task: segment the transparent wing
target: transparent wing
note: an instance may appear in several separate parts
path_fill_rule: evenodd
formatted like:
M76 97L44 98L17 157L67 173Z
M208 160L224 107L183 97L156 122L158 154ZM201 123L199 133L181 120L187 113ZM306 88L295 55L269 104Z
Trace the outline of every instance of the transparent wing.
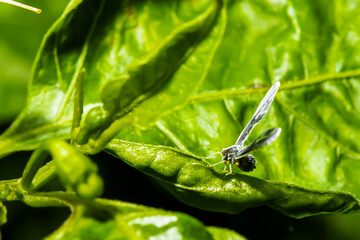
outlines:
M259 105L253 116L241 133L235 144L235 145L239 145L242 147L245 141L252 130L259 121L265 116L269 109L274 99L280 85L280 82L276 82L269 90Z
M241 153L240 151L236 158L246 155L251 152L259 148L270 144L279 136L281 132L281 128L273 128L275 129L270 129L266 130L254 141L249 145L242 149Z

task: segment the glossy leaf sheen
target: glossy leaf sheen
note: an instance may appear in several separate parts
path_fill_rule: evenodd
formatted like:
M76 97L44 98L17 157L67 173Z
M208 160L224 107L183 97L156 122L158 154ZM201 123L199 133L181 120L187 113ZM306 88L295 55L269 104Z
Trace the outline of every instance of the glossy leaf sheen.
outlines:
M198 157L186 154L173 148L167 147L141 144L117 140L113 140L108 147L112 154L124 160L130 165L144 173L153 177L180 200L187 204L206 210L231 213L237 213L242 211L247 208L263 205L267 205L279 210L288 215L298 218L314 214L325 213L345 213L359 211L359 204L353 195L344 193L319 190L318 191L304 188L294 185L271 180L265 180L241 174L225 177L225 172L220 172L210 167L206 161Z
M359 52L360 26L356 20L359 13L359 0L334 2L318 1L284 1L280 2L260 1L230 1L227 6L227 22L225 34L216 53L207 77L196 94L180 109L173 111L159 120L154 127L144 130L134 127L129 128L120 133L117 138L137 142L174 146L186 152L202 156L208 156L217 151L234 144L240 133L250 119L269 87L276 81L281 81L281 86L267 115L254 129L245 145L246 146L266 129L278 127L283 130L278 139L270 145L260 149L253 154L257 162L257 167L252 173L238 173L250 175L258 180L273 181L272 187L276 192L277 186L283 186L284 194L295 194L299 200L283 205L274 207L288 213L288 205L305 212L295 216L327 212L336 212L335 203L347 202L357 207L360 196L359 173L360 165L360 113ZM207 160L212 163L220 162L219 157ZM312 203L308 210L302 207ZM313 195L320 196L320 203ZM330 204L322 204L327 201L335 201Z
M48 237L46 239L133 239L205 239L222 239L226 240L237 239L243 239L241 236L232 231L225 229L207 228L199 221L187 215L180 213L168 212L160 209L146 208L141 206L129 205L119 202L104 200L98 200L97 203L101 203L101 208L95 212L90 209L83 206L79 206L75 207L74 211L65 224ZM225 234L221 238L219 233Z
M208 230L212 235L214 239L215 240L226 240L224 239L231 240L246 240L246 238L233 231L227 229L215 227L207 227Z
M156 46L145 55L136 60L129 65L127 71L124 76L113 80L107 81L101 89L100 94L100 98L103 104L102 111L97 107L91 109L87 115L79 135L78 143L83 144L87 142L89 135L95 133L95 140L105 135L106 137L105 144L99 144L104 146L111 140L108 136L114 137L118 131L124 129L122 118L111 127L116 129L113 134L104 133L99 136L98 130L104 131L115 120L122 117L130 112L131 116L132 124L138 124L144 127L152 123L152 119L159 118L160 115L186 100L197 88L203 77L207 72L208 62L212 60L213 52L217 38L222 36L217 28L213 29L217 21L223 5L222 0L215 0L205 12L196 18L183 24L178 28L174 30L164 39L160 45ZM192 78L186 78L186 72L191 71L193 75L190 56L193 58L202 56L205 61L197 70L201 74L196 84L193 83ZM219 35L210 41L201 42L207 37L212 30ZM201 43L204 46L199 49L201 54L193 54ZM170 100L169 97L178 100L176 101ZM156 108L150 106L155 103ZM209 61L207 58L209 54ZM198 61L203 59L199 58Z
M138 66L142 57L146 56L155 48L164 43L165 39L176 29L183 27L188 22L195 19L207 10L211 3L187 3L165 2L129 3L125 1L105 0L100 1L88 0L83 2L79 1L72 1L63 15L52 27L45 36L33 68L28 97L27 107L9 129L0 137L0 155L24 149L34 149L44 139L51 137L58 137L69 138L70 128L72 117L73 93L76 81L82 68L86 68L84 115L95 105L101 104L103 99L106 103L106 108L114 109L107 93L98 93L102 86L110 86L115 79L120 81L128 71L134 71L133 63ZM142 103L142 107L135 109L139 125L147 125L153 123L163 114L179 105L184 103L197 89L206 75L225 26L223 20L221 24L199 25L197 30L202 31L198 42L184 45L185 57L176 55L177 46L181 44L171 41L164 45L170 48L166 52L159 51L162 61L151 59L146 61L164 69L173 68L165 74L167 84L161 88L162 92ZM140 97L144 94L141 83L144 79L140 79L136 85L130 87L128 83L124 84L125 88L131 92L118 92L119 96L131 95L128 105L134 97ZM222 9L215 8L213 19L218 20L216 12ZM196 26L190 36L196 37ZM158 92L151 89L145 89L152 94ZM196 77L198 82L194 84L192 77ZM178 40L176 34L173 37L174 41ZM155 78L149 78L153 83ZM185 34L180 31L179 36ZM203 39L207 35L212 37Z

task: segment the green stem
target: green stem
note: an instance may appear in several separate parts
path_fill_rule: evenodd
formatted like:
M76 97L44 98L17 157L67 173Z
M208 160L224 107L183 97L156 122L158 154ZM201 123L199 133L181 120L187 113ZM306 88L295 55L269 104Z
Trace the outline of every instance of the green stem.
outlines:
M45 166L41 167L35 176L32 182L32 188L33 190L37 190L43 186L56 176L56 168L55 163L52 159L52 161L48 162Z
M22 178L21 184L24 190L30 190L35 187L31 185L33 184L32 183L36 173L37 173L39 169L49 155L48 150L49 147L47 143L43 143L45 144L40 145L38 149L35 150L27 164L23 173ZM38 184L40 184L39 181Z
M134 119L134 113L130 113L112 123L112 125L101 133L100 137L98 138L93 142L89 142L90 148L89 150L85 151L86 153L91 154L95 154L101 151L112 139L116 137L116 136L119 132L127 127L136 123L136 119Z
M72 130L72 131L76 128L80 126L81 119L83 111L84 91L85 71L85 69L82 69L78 77L75 88L74 99L73 117Z

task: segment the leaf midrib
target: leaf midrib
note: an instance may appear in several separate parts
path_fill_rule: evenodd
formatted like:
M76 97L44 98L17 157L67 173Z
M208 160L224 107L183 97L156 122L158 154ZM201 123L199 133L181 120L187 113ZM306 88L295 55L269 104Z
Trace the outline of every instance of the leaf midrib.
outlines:
M246 95L260 94L266 92L270 86L259 86L259 87L240 89L227 89L216 91L201 93L193 96L188 100L192 103L208 101L217 100L227 98L237 98ZM355 70L351 71L344 71L346 72L328 74L316 76L316 77L289 82L284 81L284 82L279 89L279 91L287 91L295 89L322 83L327 81L334 80L350 79L356 77L360 77L360 70Z

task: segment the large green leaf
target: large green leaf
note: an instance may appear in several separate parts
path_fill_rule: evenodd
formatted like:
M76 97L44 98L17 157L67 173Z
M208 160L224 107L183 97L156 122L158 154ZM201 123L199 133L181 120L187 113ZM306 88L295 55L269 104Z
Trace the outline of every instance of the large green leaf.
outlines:
M212 2L201 3L197 2L145 2L131 3L108 0L98 1L88 0L83 2L79 1L72 1L64 13L46 34L33 68L27 106L21 115L0 139L0 155L23 149L34 149L44 138L55 137L68 138L72 116L72 98L76 80L82 68L86 68L85 95L85 112L104 101L106 109L114 109L112 101L118 104L119 100L105 91L100 94L99 87L116 82L132 93L119 91L119 97L124 96L128 98L126 105L132 104L132 99L151 99L143 103L147 106L157 106L150 109L138 107L136 118L141 125L147 125L157 119L164 113L183 103L194 93L206 76L216 49L219 44L225 24L224 13L218 24L216 24L221 5L212 9L210 14L214 15L211 19L198 17L206 11ZM129 86L129 81L123 83L123 78L127 73L142 72L133 78L134 86ZM158 74L165 90L151 98L156 92L148 87L160 88L156 84ZM199 24L190 24L190 31L186 27L188 22L199 22ZM183 48L181 54L177 54L179 48ZM161 74L156 68L162 68ZM192 82L194 78L198 79L196 83ZM153 52L160 45L160 50ZM143 89L144 82L148 85ZM153 71L154 76L150 76Z
M117 140L113 140L109 145L108 148L112 154L124 160L130 165L155 179L181 201L195 207L211 211L234 213L240 212L247 208L265 205L275 208L290 216L298 218L321 213L347 213L359 211L360 208L358 200L353 194L337 191L327 191L321 188L313 189L298 186L285 182L287 181L267 180L241 174L225 177L225 173L215 170L202 158L186 154L174 148L161 146L148 145Z
M245 194L235 197L236 201L248 200L249 204L239 205L237 210L259 204L267 204L288 214L297 217L326 212L350 212L359 208L360 191L359 193L360 142L357 140L360 135L360 105L359 60L357 56L360 50L359 45L360 27L357 21L359 10L349 6L358 6L359 1L329 3L305 1L287 1L275 4L261 1L231 1L227 8L227 28L206 79L196 95L191 98L188 104L160 119L153 128L143 131L135 127L131 127L119 134L118 138L132 141L175 146L186 152L201 156L207 156L216 151L234 144L239 134L251 117L271 83L279 80L282 85L266 118L253 132L248 141L254 140L265 128L282 127L282 134L272 145L253 153L258 162L256 171L239 175L239 187L246 183L245 174L257 178L250 178L252 183L262 183L258 193L268 192L260 197L258 202ZM274 194L280 187L284 199L273 204ZM196 203L190 198L184 202L200 207L205 201ZM211 184L219 179L209 177L206 187L211 188ZM172 165L171 172L183 171L181 167ZM201 178L208 178L195 170L191 172ZM176 178L171 180L172 186L179 186ZM215 158L209 160L212 164L221 160ZM332 17L333 13L337 15L337 22ZM166 172L160 179L168 177ZM195 190L195 194L203 195ZM121 155L127 161L131 160ZM292 203L290 199L298 200ZM214 196L208 196L209 200Z

